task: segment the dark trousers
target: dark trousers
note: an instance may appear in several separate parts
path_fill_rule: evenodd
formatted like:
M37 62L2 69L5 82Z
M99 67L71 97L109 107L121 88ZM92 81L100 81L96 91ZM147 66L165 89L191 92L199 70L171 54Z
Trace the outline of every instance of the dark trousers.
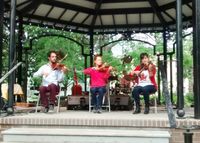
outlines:
M133 91L132 92L132 96L136 104L136 105L140 105L140 95L141 93L144 97L145 105L148 106L149 106L149 95L156 92L156 90L155 86L151 85L149 85L142 87L143 86L138 86L134 87Z
M106 87L104 86L102 87L92 87L90 90L92 97L92 104L94 105L95 109L100 109L102 106L103 97L106 92Z
M59 90L59 86L58 86L54 84L51 84L47 86L40 86L39 91L40 93L41 103L43 107L48 107L50 102L50 104L55 104L56 96L58 94ZM47 94L48 92L49 94L49 95Z

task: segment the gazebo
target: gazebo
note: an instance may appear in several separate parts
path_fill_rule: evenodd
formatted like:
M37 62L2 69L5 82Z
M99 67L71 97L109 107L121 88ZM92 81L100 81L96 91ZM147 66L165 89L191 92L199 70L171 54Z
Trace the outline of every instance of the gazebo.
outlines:
M160 0L39 0L31 0L33 1L25 0L0 0L0 55L2 58L3 28L3 23L10 21L10 37L9 60L9 69L13 69L14 53L17 52L17 62L22 62L22 50L23 48L21 40L23 33L23 25L28 24L52 28L86 34L90 36L90 64L93 64L94 44L93 36L103 34L111 34L124 33L129 34L141 32L145 33L148 32L159 32L163 33L163 48L164 64L166 69L167 63L167 36L170 31L176 31L176 40L177 68L177 79L178 111L178 116L183 116L182 112L184 112L183 79L183 57L182 34L182 28L193 27L193 58L194 64L193 68L194 72L194 95L195 99L194 108L195 118L200 119L200 74L200 43L199 39L200 35L200 13L198 9L200 6L200 1L196 0L170 0L166 1ZM9 107L12 107L13 103L12 99L14 79L13 73L9 77ZM17 51L15 44L15 31L16 23L18 23L19 32L18 45ZM18 77L19 83L22 75L22 68L18 67ZM0 76L2 76L2 69L0 69ZM2 66L2 60L0 57L0 63Z

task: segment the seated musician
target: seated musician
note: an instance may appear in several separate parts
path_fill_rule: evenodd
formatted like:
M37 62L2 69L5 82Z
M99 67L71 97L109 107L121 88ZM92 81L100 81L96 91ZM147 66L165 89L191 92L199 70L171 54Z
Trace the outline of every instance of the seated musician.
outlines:
M102 56L98 55L97 54L94 58L94 67L90 67L84 70L84 74L90 75L91 80L90 81L90 90L92 98L92 102L94 106L94 108L93 112L96 113L101 113L102 111L101 112L103 97L106 92L106 85L108 81L109 75L110 77L110 72L112 69L112 67L111 66L107 67L105 67L102 60Z
M64 77L64 73L68 72L66 66L60 65L62 64L57 63L57 55L56 51L49 51L48 54L48 63L40 67L38 71L34 73L33 77L34 76L35 77L41 76L42 78L42 85L39 87L39 91L41 99L41 103L43 107L43 111L46 113L50 110L48 109L53 110L54 108L55 102L57 93L59 92L59 82L63 81ZM48 97L45 93L49 92L49 100L48 102Z
M144 114L148 114L149 112L149 95L156 92L157 90L157 86L155 78L156 70L156 68L154 64L150 62L149 57L150 56L146 53L141 53L140 58L140 65L136 66L136 67L131 73L131 75L136 76L136 80L137 84L133 89L132 93L132 97L134 98L136 104L136 108L133 114L136 114L141 112L140 105L140 94L142 94L144 96L145 106Z

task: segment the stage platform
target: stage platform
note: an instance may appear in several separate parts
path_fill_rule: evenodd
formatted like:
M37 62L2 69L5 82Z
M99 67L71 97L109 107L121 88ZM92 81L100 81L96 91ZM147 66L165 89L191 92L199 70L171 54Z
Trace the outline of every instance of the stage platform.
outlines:
M26 128L30 127L39 128L65 128L72 127L77 128L75 127L82 128L97 128L128 129L139 129L150 130L169 131L171 136L170 143L176 143L176 141L179 137L180 143L184 140L183 133L186 130L181 128L186 125L200 125L200 120L194 119L193 116L193 109L191 108L186 109L186 113L185 118L180 119L176 118L177 128L175 129L170 128L168 117L167 113L164 107L158 107L158 113L153 113L153 110L151 110L150 114L145 115L143 112L139 114L132 114L133 111L113 111L109 112L104 110L101 115L96 113L86 111L74 110L66 110L66 108L61 108L61 111L58 113L54 112L44 113L30 113L31 109L30 108L26 110L25 109L20 112L16 113L12 116L8 116L4 117L2 113L0 120L1 131L3 130L14 127ZM200 130L194 130L195 134L194 135L194 140L200 140ZM173 111L176 113L176 110ZM198 142L193 142L196 143Z
M44 113L40 112L36 113L34 113L34 107L27 108L23 108L17 107L16 110L15 114L11 116L3 116L6 114L2 114L1 118L0 119L0 124L11 124L18 125L16 124L23 125L30 125L28 124L35 125L69 125L69 126L73 125L77 126L81 125L92 126L96 125L97 126L115 126L120 127L118 126L135 127L137 126L142 127L140 126L149 127L169 127L168 117L166 109L163 107L158 107L158 113L154 113L154 109L151 109L149 114L143 114L142 110L140 114L132 114L133 111L113 111L109 112L106 110L102 110L104 111L100 114L90 112L86 110L68 110L67 111L65 107L62 107L60 112L56 114L56 107L54 112ZM177 126L179 126L183 124L190 123L195 124L200 123L200 120L196 120L192 117L194 116L193 112L193 108L188 108L187 107L185 117L181 119L176 118L177 122ZM177 116L176 114L176 110L174 110L175 115Z

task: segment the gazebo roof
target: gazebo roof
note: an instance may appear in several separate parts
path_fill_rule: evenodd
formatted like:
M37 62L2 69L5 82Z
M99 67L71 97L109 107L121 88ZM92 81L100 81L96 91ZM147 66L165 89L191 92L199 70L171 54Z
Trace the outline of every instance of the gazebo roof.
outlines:
M98 33L106 33L129 32L135 32L144 31L148 32L157 31L161 31L166 28L173 30L175 29L176 19L176 0L30 0L17 0L17 14L23 16L23 23L28 24L53 27L57 29L70 30L81 33L87 33L91 32ZM183 11L182 13L184 26L191 26L192 16L192 0L182 0L182 7ZM4 0L5 2L6 9L8 12L10 5L10 0Z

